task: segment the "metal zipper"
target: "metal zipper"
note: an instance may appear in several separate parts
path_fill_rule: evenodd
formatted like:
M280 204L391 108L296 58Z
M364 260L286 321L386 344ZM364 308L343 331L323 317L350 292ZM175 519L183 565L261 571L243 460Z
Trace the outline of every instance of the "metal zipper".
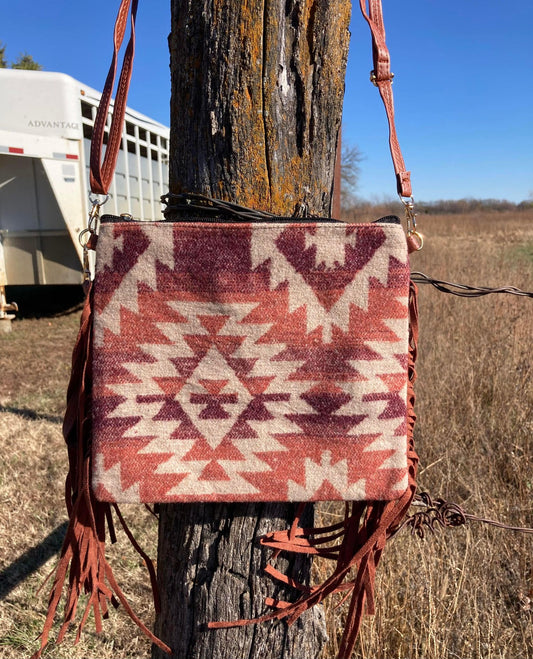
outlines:
M305 224L346 224L346 222L334 218L314 217L298 217L266 216L256 220L248 220L238 217L201 217L197 216L183 217L178 220L169 220L165 219L157 220L138 220L131 215L124 213L119 216L108 214L101 216L100 223L106 223L129 222L141 224L188 223L234 223L251 224L255 222L259 223L286 224L294 223ZM401 220L396 216L392 215L388 215L373 221L372 224L401 224Z

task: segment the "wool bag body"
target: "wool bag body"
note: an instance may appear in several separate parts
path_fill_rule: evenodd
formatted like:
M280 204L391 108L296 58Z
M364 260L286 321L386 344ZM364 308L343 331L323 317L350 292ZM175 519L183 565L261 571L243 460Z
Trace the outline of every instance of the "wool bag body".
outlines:
M306 221L288 218L269 222L218 221L138 222L103 216L98 237L93 301L92 488L98 500L116 502L239 501L298 501L321 500L386 501L400 497L407 487L407 405L409 268L405 232L396 217L367 224L348 224L334 220Z

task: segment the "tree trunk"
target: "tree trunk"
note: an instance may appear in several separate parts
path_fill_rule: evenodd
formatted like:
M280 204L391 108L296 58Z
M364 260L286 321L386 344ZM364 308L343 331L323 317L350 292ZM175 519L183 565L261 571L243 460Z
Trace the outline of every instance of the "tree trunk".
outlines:
M337 140L341 119L351 3L339 0L172 0L172 31L170 37L172 84L170 171L170 191L200 193L288 216L303 203L312 214L329 215L332 198ZM290 504L178 504L160 506L158 573L163 608L156 621L156 633L173 648L173 659L311 659L320 655L325 638L323 614L318 606L291 627L282 623L209 631L206 622L254 617L265 612L264 596L294 599L294 591L286 592L262 573L266 558L256 539L270 530L286 528L294 518L295 507ZM310 564L307 559L285 561L284 569L300 580L309 581ZM161 659L165 656L154 647L152 658Z

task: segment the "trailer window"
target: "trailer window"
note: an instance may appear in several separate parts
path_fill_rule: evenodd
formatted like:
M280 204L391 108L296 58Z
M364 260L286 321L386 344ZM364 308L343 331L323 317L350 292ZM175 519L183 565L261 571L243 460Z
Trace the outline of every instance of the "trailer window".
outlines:
M93 106L88 103L87 102L82 100L81 103L81 113L84 118L91 120L93 119L92 112L92 110Z

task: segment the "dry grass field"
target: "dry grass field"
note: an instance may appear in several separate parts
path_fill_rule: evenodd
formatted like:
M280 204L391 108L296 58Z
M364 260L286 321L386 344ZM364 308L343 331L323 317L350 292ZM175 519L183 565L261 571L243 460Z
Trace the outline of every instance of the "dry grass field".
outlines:
M416 442L421 461L419 488L460 504L469 512L520 526L533 526L533 374L532 369L533 299L497 295L471 300L447 296L426 285L420 287L421 335L418 368ZM358 659L527 659L533 656L533 537L471 523L466 527L443 531L422 541L405 530L397 535L386 549L377 580L377 614L365 621L355 654ZM26 656L37 648L36 638L44 619L48 592L36 593L43 579L55 563L65 518L62 496L66 459L61 432L61 418L72 344L77 330L79 312L17 320L12 333L0 337L0 658L11 659ZM533 212L488 212L464 215L422 216L419 223L426 236L426 248L412 257L413 268L442 279L489 286L511 284L526 290L533 289ZM52 644L44 656L56 659L118 659L150 657L149 645L121 610L112 613L100 637L88 625L80 643L74 649L68 641L58 648ZM152 614L142 562L123 540L109 552L119 583L123 583L134 608L149 621ZM156 523L138 507L123 510L149 553L155 554ZM333 602L327 605L330 640L323 659L334 657L343 609L333 610ZM323 504L318 512L326 522L336 520L339 507ZM320 574L324 566L316 564L315 571Z

